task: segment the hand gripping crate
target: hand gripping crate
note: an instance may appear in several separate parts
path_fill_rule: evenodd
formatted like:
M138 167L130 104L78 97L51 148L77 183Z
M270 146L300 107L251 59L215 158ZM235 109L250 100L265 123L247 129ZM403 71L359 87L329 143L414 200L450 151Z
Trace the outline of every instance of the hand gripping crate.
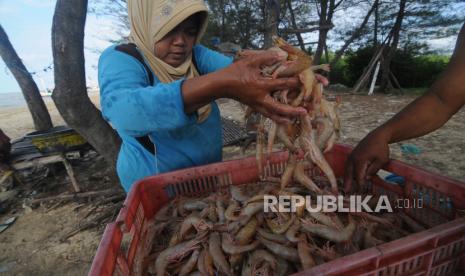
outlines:
M453 275L465 275L465 218L456 216L459 212L454 206L465 205L465 184L418 168L398 161L393 161L384 169L406 178L403 186L389 184L378 178L374 178L370 186L372 194L385 194L395 199L423 200L423 208L415 208L405 209L406 214L430 229L334 260L295 275ZM154 236L150 231L151 220L159 209L170 200L181 195L187 196L206 195L216 190L232 185L257 182L258 178L258 170L254 156L244 159L224 162L172 172L146 178L140 181L131 189L115 222L107 225L92 265L89 275L137 275L141 273L143 259L148 254ZM344 145L337 145L326 156L337 177L342 177L346 159L352 148ZM265 175L279 175L283 172L288 155L286 151L272 154L269 165L264 171Z

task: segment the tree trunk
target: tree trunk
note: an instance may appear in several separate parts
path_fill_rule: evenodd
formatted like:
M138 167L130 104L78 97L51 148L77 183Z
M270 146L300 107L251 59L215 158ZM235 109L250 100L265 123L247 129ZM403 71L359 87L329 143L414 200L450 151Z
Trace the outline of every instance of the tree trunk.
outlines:
M273 45L272 41L272 37L276 35L277 35L278 28L279 10L280 9L279 0L268 0L266 6L266 25L264 37L264 48L266 49L272 46Z
M369 19L376 6L377 6L378 0L375 0L374 4L373 5L366 15L363 21L359 27L353 32L351 36L345 43L341 48L340 50L336 52L336 54L334 58L331 62L330 64L331 66L335 65L344 53L350 44L362 34L362 31Z
M319 61L323 52L325 42L327 35L327 30L321 29L320 31L319 29L319 34L317 48L314 55L313 59L313 63L315 64L319 64ZM332 0L321 0L320 3L320 15L319 24L320 26L325 25L327 24L327 20L328 2Z
M390 68L392 60L398 45L402 23L405 13L406 0L401 0L399 6L399 11L397 15L396 20L393 27L391 31L392 37L392 42L389 47L385 53L385 56L383 60L382 67L382 74L380 86L380 91L385 93L389 91L390 79Z
M87 0L58 0L56 4L52 28L52 47L54 62L55 89L52 97L60 113L66 122L79 133L103 156L110 166L115 167L117 157L121 141L117 134L111 127L102 117L100 112L92 103L87 94L86 88L84 58L84 30L87 8Z
M291 22L293 30L294 29L298 29L295 18L294 12L292 6L291 0L287 0L286 2L287 2L288 9L290 13ZM301 33L296 33L296 36L298 40L301 50L306 51L305 46Z
M375 7L375 11L374 26L374 42L373 42L375 50L378 46L378 30L379 12L379 0L375 0L375 4L374 2Z
M313 64L318 65L324 50L325 44L326 46L327 35L330 29L331 28L321 28L324 26L332 25L332 19L334 12L335 8L344 0L340 0L338 4L335 3L335 0L321 0L320 8L320 12L319 27L320 25L318 44L313 59Z
M220 41L222 42L226 42L224 41L225 33L225 19L226 15L225 6L224 0L220 0L219 3L221 10L221 26Z
M34 126L37 131L46 130L53 127L52 121L38 88L30 73L27 70L10 42L8 37L2 26L0 24L0 55L9 69L12 73L21 89L31 115L33 120Z

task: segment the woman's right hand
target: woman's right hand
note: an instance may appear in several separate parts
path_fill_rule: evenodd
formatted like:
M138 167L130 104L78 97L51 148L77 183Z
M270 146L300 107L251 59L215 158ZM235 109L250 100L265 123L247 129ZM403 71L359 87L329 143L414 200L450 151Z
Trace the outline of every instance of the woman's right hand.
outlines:
M272 92L287 89L292 90L300 87L300 80L296 77L273 79L262 75L261 69L265 66L270 66L286 58L275 51L264 51L253 55L247 56L229 66L221 71L223 78L225 89L225 97L234 99L250 107L277 122L282 123L288 123L293 118L306 113L305 109L301 107L294 107L280 103L271 96Z

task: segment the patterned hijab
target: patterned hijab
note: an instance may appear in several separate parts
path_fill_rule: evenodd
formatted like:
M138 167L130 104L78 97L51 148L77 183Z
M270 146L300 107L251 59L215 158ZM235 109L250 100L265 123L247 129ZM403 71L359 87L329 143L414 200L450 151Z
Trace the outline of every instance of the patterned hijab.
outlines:
M173 67L155 56L154 53L154 45L173 29L190 16L199 12L205 13L196 41L197 44L201 39L206 30L208 10L203 0L128 0L127 3L130 26L130 33L129 37L130 41L137 45L138 49L142 52L149 66L160 81L164 83L168 83L183 78L192 78L199 75L192 61L192 55L187 58L185 62L178 67ZM210 104L203 107L198 110L199 122L205 120L208 116L211 110Z

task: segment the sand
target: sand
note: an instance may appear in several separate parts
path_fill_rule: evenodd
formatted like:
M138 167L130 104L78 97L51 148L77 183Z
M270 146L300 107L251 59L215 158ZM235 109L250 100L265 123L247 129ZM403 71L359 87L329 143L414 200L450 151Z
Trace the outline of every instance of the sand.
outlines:
M12 107L0 108L0 128L12 139L16 139L21 137L28 133L35 131L33 123L32 118L28 109L26 105L21 107ZM44 101L46 105L52 120L54 126L64 125L65 123L63 119L59 113L53 101L50 97L43 97ZM99 94L92 91L89 95L91 100L98 108L100 107L99 100Z

